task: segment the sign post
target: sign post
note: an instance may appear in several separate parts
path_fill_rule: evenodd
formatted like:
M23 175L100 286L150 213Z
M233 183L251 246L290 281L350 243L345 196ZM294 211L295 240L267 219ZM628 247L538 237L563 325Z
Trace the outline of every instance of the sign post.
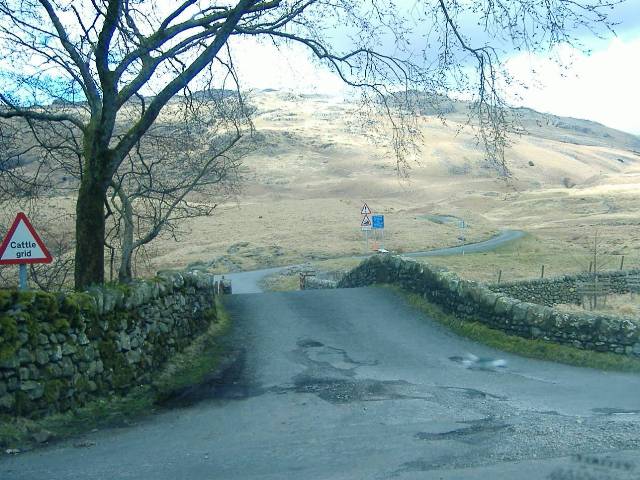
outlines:
M17 216L0 246L0 265L19 265L19 284L21 290L26 290L28 286L27 269L27 264L44 263L52 263L52 257L41 239L33 227L24 213L20 212Z
M374 215L371 217L372 221L372 226L375 231L380 232L381 238L380 248L384 251L384 216L382 215Z
M369 216L372 212L366 203L364 203L361 209L361 215L363 215L363 218L361 222L361 229L364 235L365 253L369 251L368 244L369 236L369 232L372 228L371 218L370 220Z

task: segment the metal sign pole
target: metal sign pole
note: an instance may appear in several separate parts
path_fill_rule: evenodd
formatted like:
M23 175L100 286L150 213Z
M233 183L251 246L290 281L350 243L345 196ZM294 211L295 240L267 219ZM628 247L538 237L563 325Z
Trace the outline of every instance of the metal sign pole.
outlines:
M19 286L20 290L25 291L28 289L28 284L27 265L23 263L22 263L20 264L19 265Z

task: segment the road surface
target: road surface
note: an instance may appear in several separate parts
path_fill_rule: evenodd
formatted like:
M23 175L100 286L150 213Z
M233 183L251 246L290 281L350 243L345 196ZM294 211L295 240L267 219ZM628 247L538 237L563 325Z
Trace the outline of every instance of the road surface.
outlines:
M150 417L137 426L88 434L89 448L73 448L74 441L0 460L0 479L15 479L231 479L477 479L638 478L640 471L640 376L602 372L524 359L496 352L456 336L420 314L392 291L378 288L235 295L227 298L228 308L237 322L234 340L246 350L233 380L211 391L207 400ZM468 352L481 356L497 356L507 360L507 368L496 371L467 369L457 360ZM575 476L581 472L596 472L596 477Z
M386 288L366 288L232 295L225 299L235 323L232 343L244 351L224 382L199 393L205 400L148 417L135 426L90 433L80 440L88 448L75 448L78 438L21 455L0 457L0 480L186 479L273 480L277 479L398 480L437 479L636 479L640 477L640 375L609 373L525 359L500 353L457 336L409 306L404 299ZM467 369L460 360L468 353L507 360L507 367L493 370ZM254 275L234 279L234 287L248 288L256 284Z

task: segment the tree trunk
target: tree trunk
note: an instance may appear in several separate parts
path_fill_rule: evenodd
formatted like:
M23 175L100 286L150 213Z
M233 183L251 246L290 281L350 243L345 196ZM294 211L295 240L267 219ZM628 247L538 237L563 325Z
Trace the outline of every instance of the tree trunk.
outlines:
M126 194L119 188L118 195L122 204L122 219L124 223L121 239L121 260L118 275L119 282L124 283L131 281L132 277L132 257L134 246L134 242L133 238L134 232L133 213L133 209L130 201Z
M75 264L75 290L83 290L94 284L102 284L104 280L104 249L105 227L104 201L106 190L102 182L97 181L88 171L81 181L76 208L76 241Z

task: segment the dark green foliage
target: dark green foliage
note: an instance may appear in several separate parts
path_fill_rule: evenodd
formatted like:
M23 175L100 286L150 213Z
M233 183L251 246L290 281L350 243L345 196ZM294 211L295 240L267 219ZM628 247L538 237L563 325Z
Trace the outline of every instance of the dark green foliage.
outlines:
M2 289L0 292L0 311L4 312L5 311L12 307L15 303L17 292L15 289Z

